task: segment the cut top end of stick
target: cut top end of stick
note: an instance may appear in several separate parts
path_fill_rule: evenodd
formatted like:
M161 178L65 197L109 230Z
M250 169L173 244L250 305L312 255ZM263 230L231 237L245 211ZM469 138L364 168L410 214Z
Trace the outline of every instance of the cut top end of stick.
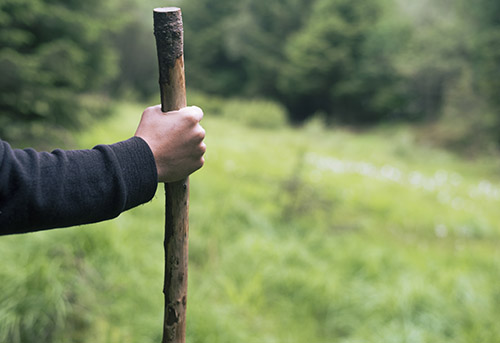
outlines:
M170 83L171 71L175 66L179 58L183 57L183 30L181 10L176 7L154 8L153 18L154 24L154 33L156 40L159 66L160 84Z
M165 13L170 12L175 12L180 10L180 8L176 7L164 7L160 8L155 8L154 11L155 12Z

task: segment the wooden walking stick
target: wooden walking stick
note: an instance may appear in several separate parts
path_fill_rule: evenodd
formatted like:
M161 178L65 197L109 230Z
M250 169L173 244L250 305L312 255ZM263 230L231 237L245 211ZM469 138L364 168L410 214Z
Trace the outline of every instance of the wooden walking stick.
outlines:
M165 297L163 338L161 343L184 343L185 341L188 264L188 234L189 180L187 178L181 181L165 184L166 201L165 220L165 275L163 292ZM154 32L156 41L159 65L159 78L162 108L163 112L179 109L186 106L186 98L183 53L183 30L181 12L180 8L169 7L154 9Z

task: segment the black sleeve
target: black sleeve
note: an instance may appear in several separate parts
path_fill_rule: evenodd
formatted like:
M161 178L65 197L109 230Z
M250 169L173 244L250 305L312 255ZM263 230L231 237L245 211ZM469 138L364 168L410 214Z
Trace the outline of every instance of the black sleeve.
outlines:
M13 149L5 142L0 140L0 235L79 225L114 218L122 212L152 199L157 189L157 172L154 157L147 143L142 138L134 137L128 140L111 145L99 145L90 150L77 150L71 151L55 150L51 153L45 152L37 152L32 149L19 150Z

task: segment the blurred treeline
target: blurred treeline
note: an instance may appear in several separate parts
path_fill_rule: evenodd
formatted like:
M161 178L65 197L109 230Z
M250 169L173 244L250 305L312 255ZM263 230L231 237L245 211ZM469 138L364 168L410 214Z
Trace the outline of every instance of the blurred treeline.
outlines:
M3 0L0 4L0 136L14 138L19 132L36 134L43 125L52 124L52 131L58 127L77 127L105 109L106 99L136 98L150 101L157 91L157 72L151 15L152 8L159 5L181 5L184 19L187 86L211 95L238 97L267 98L286 106L290 122L299 123L312 116L321 117L327 123L343 123L363 125L392 121L410 121L426 124L431 133L455 143L483 140L496 144L500 137L497 132L500 125L500 6L499 0L440 0L415 2L410 0L239 0L183 0L162 4L133 0L80 1L58 0Z
M141 55L136 52L146 40L137 35L144 32L151 22L138 16L148 17L142 13L135 0L90 0L86 1L68 0L1 0L0 5L0 136L13 142L40 141L64 138L67 129L78 129L95 118L107 113L110 100L123 97L128 86L143 95L153 91L149 84L156 85L154 81L148 79L147 86L142 83L155 72L151 62L151 47L147 45L145 58L136 58Z

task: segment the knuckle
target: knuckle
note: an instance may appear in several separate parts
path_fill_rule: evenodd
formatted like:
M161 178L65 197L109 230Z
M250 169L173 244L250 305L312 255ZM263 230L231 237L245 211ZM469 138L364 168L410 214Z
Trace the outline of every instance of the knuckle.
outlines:
M194 106L190 106L186 112L186 116L189 120L190 122L194 124L198 124L201 120L203 116L203 112L202 111L199 107Z
M187 112L185 117L187 122L188 123L193 126L198 124L198 120L196 116L191 112Z
M200 126L197 131L195 135L195 137L201 141L206 137L206 133L204 129Z
M192 111L194 112L199 119L200 120L202 119L204 114L202 109L200 107L196 106L191 106Z
M202 155L206 153L207 148L205 143L201 143L199 147L199 149L202 154Z

